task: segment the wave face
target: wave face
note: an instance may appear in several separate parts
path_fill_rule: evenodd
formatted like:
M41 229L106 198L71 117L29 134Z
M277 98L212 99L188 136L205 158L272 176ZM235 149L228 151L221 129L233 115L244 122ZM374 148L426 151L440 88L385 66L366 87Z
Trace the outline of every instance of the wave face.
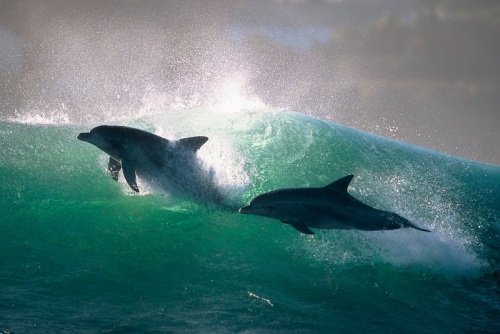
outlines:
M257 332L315 333L324 332L421 332L432 333L455 332L498 333L500 254L500 167L463 160L287 111L277 111L263 107L259 111L230 113L198 109L181 110L142 117L122 124L144 129L170 139L201 135L210 137L198 154L234 207L242 206L261 193L284 187L322 186L350 173L355 175L348 192L371 206L399 214L432 230L430 234L411 229L372 232L329 230L316 230L316 236L306 236L275 220L239 214L236 209L216 208L142 187L142 194L135 194L122 179L116 184L106 172L107 156L96 148L75 139L79 132L87 131L97 124L41 125L0 121L0 182L2 189L0 235L0 330L16 333L60 332L77 333L100 332Z

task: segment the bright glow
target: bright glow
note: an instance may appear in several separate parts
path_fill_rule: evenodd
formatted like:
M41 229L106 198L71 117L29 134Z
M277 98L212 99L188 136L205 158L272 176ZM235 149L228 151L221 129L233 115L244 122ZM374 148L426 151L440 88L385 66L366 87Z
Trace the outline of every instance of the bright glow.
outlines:
M223 82L215 99L214 103L211 104L211 109L217 111L226 113L235 112L249 111L261 109L265 107L265 105L257 96L249 96L245 91L245 86L246 86L244 78L240 77L235 77L237 78L228 79Z
M210 140L197 152L198 156L203 163L206 169L212 172L218 187L227 198L237 198L241 193L250 183L250 178L248 174L245 170L246 159L235 149L229 140L219 137L212 136Z

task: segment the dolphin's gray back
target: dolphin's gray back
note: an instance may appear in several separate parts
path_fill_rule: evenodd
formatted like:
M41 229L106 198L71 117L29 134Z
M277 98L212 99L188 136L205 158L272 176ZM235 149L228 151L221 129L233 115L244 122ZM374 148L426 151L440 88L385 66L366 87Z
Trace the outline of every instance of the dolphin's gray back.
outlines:
M257 203L260 201L271 201L297 203L297 202L306 203L320 203L326 205L346 205L363 207L369 207L346 192L342 192L322 187L322 188L309 188L286 188L272 191L268 193L259 196L252 201L252 203Z
M152 185L177 196L181 196L186 195L195 199L220 204L223 202L223 197L215 182L213 174L209 173L198 158L196 152L209 138L201 136L185 138L175 141L170 141L153 134L137 132L138 139L141 153L147 163L137 167L137 171L139 175L147 180Z

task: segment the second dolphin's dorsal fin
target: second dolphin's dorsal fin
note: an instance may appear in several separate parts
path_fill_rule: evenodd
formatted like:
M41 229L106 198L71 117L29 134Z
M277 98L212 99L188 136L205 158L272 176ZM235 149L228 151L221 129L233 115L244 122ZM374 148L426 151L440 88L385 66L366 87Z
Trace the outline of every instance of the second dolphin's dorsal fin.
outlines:
M326 189L338 191L347 192L348 187L354 176L354 175L351 174L339 179L324 187Z
M178 144L179 144L183 147L194 152L195 152L200 149L203 144L204 144L208 141L208 137L200 136L196 136L198 137L193 137L183 138L178 140Z

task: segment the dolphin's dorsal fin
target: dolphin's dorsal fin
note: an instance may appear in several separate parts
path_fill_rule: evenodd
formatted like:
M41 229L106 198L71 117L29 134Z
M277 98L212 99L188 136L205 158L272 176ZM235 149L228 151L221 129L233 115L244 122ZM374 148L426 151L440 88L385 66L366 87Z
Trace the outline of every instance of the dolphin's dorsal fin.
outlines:
M326 189L340 191L347 192L348 187L354 176L354 175L351 174L344 177L335 181L328 185L324 187Z
M192 137L179 139L178 142L181 146L194 152L195 152L200 149L202 145L206 143L208 141L208 137L200 136L196 136L198 137Z

